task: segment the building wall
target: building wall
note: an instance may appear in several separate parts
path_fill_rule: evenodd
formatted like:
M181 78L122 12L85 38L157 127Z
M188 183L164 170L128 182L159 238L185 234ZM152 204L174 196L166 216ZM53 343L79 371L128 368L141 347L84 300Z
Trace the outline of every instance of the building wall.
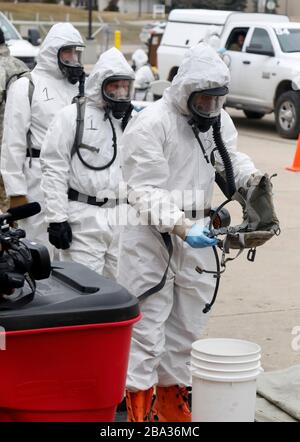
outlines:
M278 3L277 13L287 15L291 17L300 17L300 0L279 0ZM256 12L255 8L255 4L254 0L248 0L248 5L246 11L249 12Z
M277 9L278 13L284 14L290 16L290 17L297 16L299 17L300 15L300 1L298 0L279 0L279 6Z
M120 12L125 13L127 12L132 13L138 13L139 9L139 0L119 0L118 7L119 5ZM156 0L141 0L141 12L144 13L152 13L153 7L154 3L155 4L159 2ZM108 0L98 0L98 7L99 11L101 11L105 9L108 3Z
M291 17L300 17L300 0L278 0L279 6L277 9L277 13L281 14L285 14ZM119 7L121 12L138 13L139 9L139 0L119 0ZM141 0L141 7L142 13L152 13L154 4L159 2L156 0ZM256 2L253 0L248 0L246 12L256 12ZM101 12L107 5L109 0L98 0L98 8Z
M254 1L252 0L248 0L248 2L246 12L256 12L254 4Z

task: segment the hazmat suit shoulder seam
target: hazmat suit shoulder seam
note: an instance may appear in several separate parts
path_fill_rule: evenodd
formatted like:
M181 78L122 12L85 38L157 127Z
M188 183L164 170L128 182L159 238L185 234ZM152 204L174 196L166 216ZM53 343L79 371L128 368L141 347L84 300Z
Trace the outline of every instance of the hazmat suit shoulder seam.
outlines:
M17 79L11 84L10 89L10 90L17 91L21 91L23 95L29 94L28 93L27 89L29 86L29 78L27 77L22 77Z
M154 103L148 107L142 112L138 115L139 119L138 121L140 125L144 128L145 127L150 127L150 129L153 125L157 125L160 127L164 130L166 137L167 135L168 128L167 126L168 120L164 118L162 118L162 114L163 110L161 109L156 109L161 103L157 102L157 103L158 104Z
M168 128L166 125L166 121L164 121L159 114L158 116L155 112L155 115L151 114L151 118L142 118L146 116L141 114L140 113L138 121L133 124L134 132L138 132L141 135L148 133L154 138L159 138L163 145L164 146L168 139L168 132L169 134ZM128 134L131 131L131 126L129 126Z

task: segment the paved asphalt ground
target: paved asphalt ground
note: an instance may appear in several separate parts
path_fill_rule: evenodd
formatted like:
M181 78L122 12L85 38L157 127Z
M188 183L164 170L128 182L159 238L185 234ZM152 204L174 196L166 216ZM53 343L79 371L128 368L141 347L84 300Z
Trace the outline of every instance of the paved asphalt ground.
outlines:
M277 213L281 223L282 234L258 250L255 263L248 262L245 253L233 263L228 263L228 268L221 281L219 296L208 325L205 336L214 337L227 337L251 340L261 345L263 354L262 363L266 371L279 369L300 363L300 348L292 349L292 341L297 337L291 333L297 327L300 336L300 173L289 172L284 168L291 164L294 157L297 141L285 140L277 136L273 116L268 116L261 120L247 120L241 111L229 110L239 131L239 149L251 156L259 169L270 174L277 173L278 177L274 179L274 195ZM240 206L232 204L230 209L237 224L241 219ZM216 201L222 201L221 193L216 192Z

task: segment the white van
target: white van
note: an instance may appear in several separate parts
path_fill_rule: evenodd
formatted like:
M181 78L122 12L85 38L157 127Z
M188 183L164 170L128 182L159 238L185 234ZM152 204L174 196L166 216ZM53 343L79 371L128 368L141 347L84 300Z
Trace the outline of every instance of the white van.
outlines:
M38 32L33 32L36 30L29 30L28 36L31 41L24 40L16 29L10 21L6 17L1 11L0 14L0 27L4 33L5 39L11 55L23 61L30 69L34 67L39 50L39 46L40 40Z
M228 17L233 13L230 11L208 10L200 9L194 10L190 9L180 10L172 10L169 16L166 28L160 45L157 51L157 57L159 74L161 79L167 80L171 81L176 73L179 66L187 49L195 45L204 38L209 28L213 27L220 35Z
M176 73L187 49L197 44L204 39L210 29L221 37L226 28L233 23L237 24L241 21L254 22L262 21L263 22L289 22L288 17L283 15L264 14L254 13L245 13L230 11L214 10L196 9L176 10L171 11L164 34L157 52L158 69L161 80L162 79L171 81Z

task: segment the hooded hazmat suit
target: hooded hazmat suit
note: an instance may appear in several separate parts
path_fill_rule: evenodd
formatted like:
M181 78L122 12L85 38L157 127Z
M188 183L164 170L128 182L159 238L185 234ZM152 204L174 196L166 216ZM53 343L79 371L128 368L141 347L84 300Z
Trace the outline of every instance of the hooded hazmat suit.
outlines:
M0 44L0 156L1 154L1 148L3 132L3 124L5 105L5 96L7 92L7 88L8 84L14 77L23 73L30 69L20 60L10 55L9 49L5 42ZM1 174L0 175L0 205L4 204L6 205L8 201L5 194L3 182ZM2 31L0 28L0 39L4 40L4 36Z
M26 196L29 201L38 201L42 207L42 213L19 223L20 227L26 230L27 237L50 247L47 238L46 224L44 222L43 204L44 198L40 187L41 183L41 173L39 157L32 158L32 163L30 168L30 159L27 155L28 143L27 138L29 138L31 146L36 152L37 157L40 150L49 125L54 116L65 106L71 103L74 96L78 95L78 85L71 85L59 69L57 55L60 48L67 45L74 45L83 46L83 41L78 31L70 23L58 23L51 28L44 40L37 58L37 64L31 73L31 77L34 87L31 105L29 97L29 78L21 78L14 82L10 88L5 110L3 139L1 159L1 169L6 191L8 197Z
M137 49L132 56L132 61L135 68L135 75L134 90L135 88L134 95L134 99L140 101L146 101L150 96L149 91L149 87L152 82L158 79L158 75L154 72L152 68L148 62L148 57L146 53L141 49Z
M107 197L111 200L117 193L121 177L120 161L118 147L116 159L110 167L100 171L92 170L85 166L80 160L76 152L72 157L72 147L75 139L77 111L76 105L74 104L62 110L51 124L43 145L41 156L41 162L43 175L42 186L45 195L46 209L46 222L51 223L61 223L68 220L72 230L73 238L70 248L61 252L63 260L74 261L84 264L101 274L112 277L116 277L116 271L119 242L119 230L116 213L118 209L112 200L100 207L83 202L68 200L68 192L70 188L83 195L91 197L98 197L99 202ZM117 49L113 48L101 55L86 82L85 92L86 100L84 118L83 145L92 146L92 149L79 149L84 161L93 166L100 167L109 163L113 156L113 132L109 121L105 116L105 108L107 104L102 98L102 85L105 79L112 76L127 76L134 79L134 73L121 53ZM110 115L116 134L117 144L121 134L121 121L114 118Z
M219 31L218 27L214 26L210 26L206 32L202 42L207 44L217 51L220 47L220 40Z
M196 209L196 217L199 223L208 223L208 218L203 219L203 210L211 208L216 169L220 172L225 171L220 156L215 154L215 167L207 163L188 123L191 116L187 106L188 99L194 91L228 86L230 72L215 51L204 43L188 51L170 87L165 91L162 99L150 105L132 119L125 132L122 141L125 146L124 153L123 174L131 192L130 201L136 210L136 215L143 224L146 219L151 219L151 225L126 226L122 234L118 281L135 295L139 296L159 283L167 266L168 254L160 233L186 230L196 221L190 222L191 208ZM146 390L154 385L171 386L176 384L188 386L191 380L189 368L191 344L200 337L207 322L207 315L201 314L205 304L211 301L216 282L213 275L195 273L196 265L214 271L216 265L212 248L193 249L177 235L171 234L174 251L165 285L161 290L141 302L142 319L134 328L126 387L131 391ZM222 109L221 116L221 131L223 139L232 160L237 187L245 184L250 175L257 171L249 156L236 151L237 133L230 116ZM208 132L199 135L209 159L215 147L211 128ZM174 190L181 195L185 192L184 205L175 194L169 195Z

